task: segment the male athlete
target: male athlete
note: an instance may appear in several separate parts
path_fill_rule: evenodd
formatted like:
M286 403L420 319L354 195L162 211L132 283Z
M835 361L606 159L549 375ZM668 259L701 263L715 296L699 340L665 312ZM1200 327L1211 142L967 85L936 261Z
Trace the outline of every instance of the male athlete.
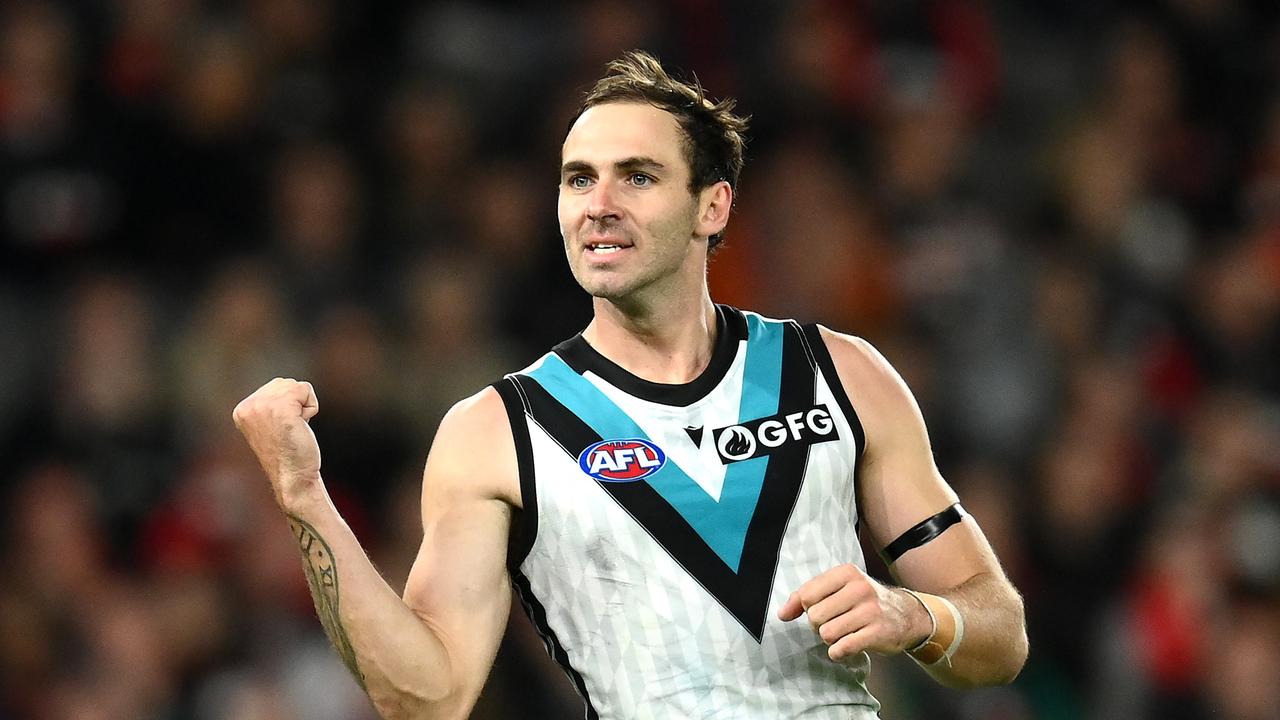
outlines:
M707 101L700 86L673 80L651 56L634 52L615 62L588 95L562 146L558 217L571 270L593 299L594 318L585 330L533 364L454 406L442 422L425 467L422 502L425 538L401 599L380 577L331 503L321 479L319 449L307 423L320 409L309 383L275 378L239 404L233 418L261 462L298 541L321 622L350 670L387 718L465 718L478 697L496 653L515 591L584 699L588 718L875 718L880 704L866 690L869 654L907 653L939 682L960 688L1011 681L1027 656L1022 605L981 531L937 472L918 405L896 372L870 345L854 337L712 304L706 281L707 255L726 227L742 162L744 121L731 114L732 103ZM901 588L868 577L857 537L860 526L883 555Z

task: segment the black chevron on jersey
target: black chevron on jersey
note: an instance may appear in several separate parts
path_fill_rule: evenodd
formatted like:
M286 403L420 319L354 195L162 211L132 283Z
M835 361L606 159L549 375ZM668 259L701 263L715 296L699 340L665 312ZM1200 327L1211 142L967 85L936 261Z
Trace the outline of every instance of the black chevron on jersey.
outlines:
M759 642L762 637L771 589L778 562L781 543L800 490L810 448L806 443L790 443L779 448L768 457L761 489L745 535L741 560L736 573L711 547L676 509L646 482L597 482L608 494ZM585 449L604 439L528 374L513 376L523 392L530 415L575 461ZM805 350L798 326L788 323L784 332L778 404L779 413L806 411L815 406L816 372Z

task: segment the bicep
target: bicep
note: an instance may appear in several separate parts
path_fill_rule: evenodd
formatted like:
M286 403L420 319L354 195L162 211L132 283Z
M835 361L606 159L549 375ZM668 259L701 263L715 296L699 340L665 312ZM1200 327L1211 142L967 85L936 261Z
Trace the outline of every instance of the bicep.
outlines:
M461 672L466 684L477 694L491 665L506 625L512 599L506 560L512 505L506 489L516 475L515 452L509 432L499 431L506 426L505 413L494 413L493 399L481 396L479 403L461 404L443 420L424 472L422 506L424 537L404 590L404 602L440 636L456 672Z
M909 388L889 363L865 341L827 332L826 339L842 381L864 427L868 442L860 468L858 499L860 516L876 551L882 551L904 533L959 501L956 494L943 478L936 465L923 416ZM936 592L951 588L979 574L999 571L998 564L979 526L967 515L931 540L909 550L888 565L900 584L928 592Z
M495 655L507 622L511 599L511 592L506 566L506 544L510 510L499 501L472 500L450 503L434 512L424 528L424 539L406 584L404 599L406 605L423 619L441 639L455 665L472 684L482 682Z
M959 499L942 477L933 460L921 421L920 430L910 430L911 438L898 438L894 448L885 447L880 455L864 465L861 483L861 508L870 539L877 551L883 551L888 545L921 522L947 510ZM889 570L900 584L916 589L936 593L957 586L975 575L997 569L995 558L981 530L971 516L964 514L961 520L926 542L910 549L888 563Z

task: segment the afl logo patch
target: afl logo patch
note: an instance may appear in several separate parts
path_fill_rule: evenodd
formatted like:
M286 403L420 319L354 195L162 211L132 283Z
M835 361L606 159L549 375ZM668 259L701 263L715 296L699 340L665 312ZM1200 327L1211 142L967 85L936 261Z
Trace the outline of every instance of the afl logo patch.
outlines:
M666 455L658 446L646 440L635 438L631 439L607 440L596 443L586 448L578 458L579 466L585 473L598 480L605 482L630 482L640 480L653 474L665 465Z

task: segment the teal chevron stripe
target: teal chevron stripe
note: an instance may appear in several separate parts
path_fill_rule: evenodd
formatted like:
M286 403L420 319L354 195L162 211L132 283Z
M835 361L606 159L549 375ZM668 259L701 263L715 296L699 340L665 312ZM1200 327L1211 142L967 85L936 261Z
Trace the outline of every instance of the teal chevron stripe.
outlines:
M698 534L725 563L736 572L746 528L750 518L730 518L706 492L682 469L669 456L666 464L657 472L644 480L693 527ZM535 370L528 374L536 380L558 401L580 418L603 439L636 438L652 441L637 423L590 382L567 366L558 356L551 355Z
M781 380L784 323L766 321L759 316L751 313L744 313L748 326L748 345L739 417L739 423L772 415L777 413Z
M747 531L756 508L769 458L762 457L729 465L721 498L717 503L681 468L669 457L663 469L643 480L680 514L731 570L738 571ZM579 417L603 439L636 438L652 441L636 422L588 380L574 371L553 353L529 375L539 382L554 398ZM783 324L764 321L755 315L748 315L749 337L739 422L777 413L780 382Z
M724 487L718 503L669 457L663 468L643 480L681 515L725 564L737 574L742 557L742 550L768 466L768 456L730 464L724 476ZM529 375L603 439L622 438L640 438L653 442L634 420L588 380L575 372L556 355L551 355ZM749 339L739 421L749 420L778 413L778 392L782 376L782 323L766 323L756 315L748 315Z
M783 328L782 323L764 321L757 314L745 313L748 324L748 343L739 413L739 423L777 413L780 393ZM770 458L766 456L728 464L719 506L729 518L742 518L741 533L735 536L734 557L740 558L748 527L755 512ZM732 565L737 571L737 562Z

